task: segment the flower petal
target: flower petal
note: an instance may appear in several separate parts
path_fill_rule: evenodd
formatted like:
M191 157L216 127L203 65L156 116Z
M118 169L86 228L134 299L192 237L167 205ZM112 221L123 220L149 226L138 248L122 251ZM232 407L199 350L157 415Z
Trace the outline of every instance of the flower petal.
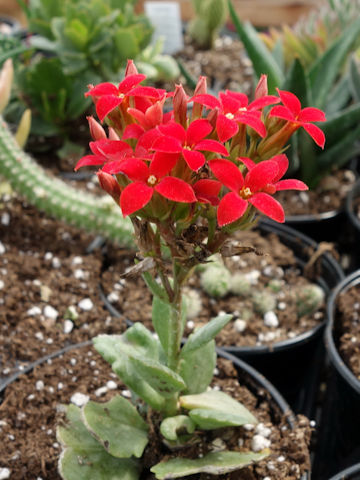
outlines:
M127 94L130 96L139 96L158 100L162 98L166 92L162 89L158 89L154 87L145 86L141 86L133 89Z
M199 152L186 149L182 149L182 154L186 162L190 169L194 171L198 171L205 163L205 157L203 154Z
M298 190L308 190L308 186L303 182L299 180L295 179L285 179L275 183L274 185L277 191L287 190L291 189Z
M112 95L116 96L118 95L118 91L117 87L113 84L109 82L105 82L99 84L94 87L92 87L89 91L85 93L85 97L91 96L94 97L98 97L106 95Z
M248 206L248 202L240 197L236 194L234 192L230 192L223 197L218 207L217 215L218 225L222 227L231 223L239 219L245 212Z
M106 161L107 160L103 157L95 155L87 155L83 157L82 157L77 163L74 169L76 171L80 168L86 166L103 165Z
M110 171L107 167L106 172L114 174L120 173L126 175L130 179L134 181L141 181L145 182L148 178L150 174L149 169L145 162L135 157L123 160L118 163L116 171Z
M236 115L235 120L238 122L243 123L247 125L257 132L261 137L265 137L266 135L266 129L261 119L261 115L259 111L254 111L250 112L242 112L238 115Z
M225 113L230 113L235 114L239 109L244 107L243 102L246 97L246 106L247 104L247 98L245 94L245 97L241 96L239 100L234 96L229 93L229 91L226 93L220 92L219 95L220 100L222 104L222 113L227 114Z
M219 201L218 196L222 186L220 182L214 180L208 179L201 179L194 184L193 187L195 194L198 200L203 203L208 203L214 206L218 205Z
M239 128L237 123L233 120L228 118L224 115L223 114L219 114L217 118L216 124L216 128L218 136L220 142L225 142L235 135L238 132Z
M118 91L123 94L126 94L145 79L146 79L146 75L142 74L131 74L133 75L129 75L122 80L119 84L118 87Z
M219 100L214 96L209 94L204 94L200 95L196 95L190 99L192 101L200 104L212 109L218 108L221 109L221 104Z
M248 170L249 171L256 166L256 163L254 161L247 157L238 157L237 160L243 162L246 167Z
M161 133L162 135L176 138L181 144L182 146L185 142L186 138L186 131L183 126L179 124L173 121L166 124L160 125L159 125L158 129Z
M301 104L299 100L296 96L296 95L290 92L277 89L278 92L281 100L285 107L286 107L291 111L295 118L298 116L301 110Z
M270 160L266 160L261 162L256 165L246 174L244 186L250 188L251 192L255 193L256 192L271 182L278 173L278 168L277 163Z
M274 106L269 113L269 117L275 117L283 119L292 122L296 121L296 120L293 114L287 107L281 106Z
M318 121L322 122L326 121L326 117L324 112L321 110L317 108L313 107L307 107L302 110L301 111L298 117L298 121L303 122L318 122Z
M289 163L287 156L284 154L280 154L275 156L268 160L270 160L276 162L278 166L278 172L275 176L272 181L275 182L282 178L288 169Z
M173 201L177 202L181 202L188 203L196 202L196 197L193 190L191 186L184 181L178 178L169 176L163 178L158 185L155 186L155 190L160 194L166 198Z
M118 106L122 103L123 99L117 96L111 95L105 95L101 97L100 97L96 103L96 110L98 117L100 119L101 123L107 115Z
M280 203L271 196L266 193L260 192L253 196L248 200L252 205L264 214L270 218L278 222L283 223L285 220L285 216L283 208Z
M223 159L215 159L208 162L211 170L215 176L220 182L231 190L238 192L243 187L244 183L243 176L238 167L230 161Z
M254 110L258 110L262 109L267 106L274 104L279 103L280 100L278 96L272 95L267 95L258 98L251 102L248 107L248 111Z
M303 127L312 138L318 146L320 146L323 150L325 143L325 136L323 132L320 128L313 124L309 123L304 123L306 124L302 124Z
M176 164L178 160L180 155L177 153L175 154L159 152L156 152L150 164L149 173L154 175L158 178L161 178L168 174Z
M223 144L215 140L209 139L205 139L196 144L194 148L197 150L201 150L208 151L221 154L221 155L228 156L229 154L228 150L223 146Z
M186 143L190 146L194 145L207 136L213 129L209 121L205 119L198 119L191 122L186 132Z
M153 193L153 189L144 183L136 182L138 183L132 183L126 186L122 192L120 198L120 205L124 217L133 213L141 209L148 204L152 197Z
M96 143L97 143L97 149L99 153L105 156L107 160L118 160L125 157L133 154L132 149L129 144L123 141L119 140L109 140L107 139Z
M152 146L152 149L156 151L168 153L180 153L182 150L182 145L180 141L176 138L167 136L161 136L155 140Z
M138 139L144 132L144 128L139 125L134 123L126 126L122 136L123 141L124 140L132 138Z

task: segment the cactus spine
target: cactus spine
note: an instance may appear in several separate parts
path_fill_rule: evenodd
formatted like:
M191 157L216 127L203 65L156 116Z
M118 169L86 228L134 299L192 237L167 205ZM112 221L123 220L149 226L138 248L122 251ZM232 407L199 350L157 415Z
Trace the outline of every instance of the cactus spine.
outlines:
M5 121L0 116L0 175L4 176L15 191L23 196L28 202L46 213L77 227L99 234L124 246L133 246L132 227L130 221L122 219L120 210L108 196L98 197L89 193L73 188L61 180L51 176L18 146Z

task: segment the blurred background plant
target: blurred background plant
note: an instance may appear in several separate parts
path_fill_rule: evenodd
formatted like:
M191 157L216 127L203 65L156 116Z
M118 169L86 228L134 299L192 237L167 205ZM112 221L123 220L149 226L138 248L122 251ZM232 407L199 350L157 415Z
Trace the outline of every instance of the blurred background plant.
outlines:
M54 0L31 0L27 3L19 0L26 14L28 23L29 35L26 41L28 50L32 46L32 55L17 55L15 65L15 84L11 103L5 113L5 117L16 124L25 108L31 108L33 115L33 119L31 132L36 135L49 136L59 136L63 139L68 139L76 124L90 107L92 102L83 96L88 84L108 81L117 83L123 72L128 58L141 58L142 65L151 81L169 77L174 78L179 74L176 63L171 57L161 55L162 45L150 46L153 29L148 19L143 15L134 13L135 0L65 0L61 2Z
M302 108L312 105L326 111L327 121L322 127L326 136L326 143L324 151L309 142L305 135L300 131L292 137L291 148L287 152L291 165L289 172L301 179L314 189L327 174L345 165L360 152L359 140L360 134L360 115L359 86L354 56L360 40L360 9L353 6L359 4L358 0L327 0L326 4L317 13L303 19L294 28L286 27L282 30L274 31L269 35L257 32L252 25L239 19L230 1L229 7L232 20L252 62L256 77L264 73L268 74L269 93L274 93L276 84L285 90L292 91L300 99ZM314 15L319 15L319 21L314 21ZM306 28L310 29L311 34L305 34Z
M223 26L224 26L228 16L228 10L226 0L192 0L192 4L194 11L194 17L188 22L187 32L198 47L205 49L209 49L214 46L214 42Z

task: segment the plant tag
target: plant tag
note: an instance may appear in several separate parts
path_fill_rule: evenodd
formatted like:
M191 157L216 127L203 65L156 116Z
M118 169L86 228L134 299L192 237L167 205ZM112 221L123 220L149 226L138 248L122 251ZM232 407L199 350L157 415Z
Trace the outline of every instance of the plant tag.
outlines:
M164 40L163 54L172 54L182 49L184 45L182 31L182 25L181 21L180 8L178 2L146 1L144 5L144 10L151 22L155 30L153 35L152 42L155 43L161 36Z

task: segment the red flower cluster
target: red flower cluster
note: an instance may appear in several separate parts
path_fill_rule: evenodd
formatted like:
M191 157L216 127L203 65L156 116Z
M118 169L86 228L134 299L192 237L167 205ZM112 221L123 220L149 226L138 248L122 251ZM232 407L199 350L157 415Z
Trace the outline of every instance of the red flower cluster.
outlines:
M280 97L267 94L266 76L262 76L255 93L255 100L250 104L245 94L228 91L219 94L219 99L207 93L205 79L201 77L193 98L188 97L181 86L176 86L175 92L167 93L163 90L140 85L146 76L138 74L133 62L129 61L124 80L117 86L110 83L91 86L88 93L93 99L99 119L106 122L110 128L108 138L103 127L92 118L88 118L94 141L90 143L91 154L80 159L75 168L92 165L102 166L98 173L101 186L120 204L124 216L135 214L140 217L155 220L170 218L174 220L213 216L216 211L219 228L240 220L249 209L254 207L267 216L281 223L285 218L282 206L272 197L276 191L288 189L306 190L307 186L299 180L281 180L288 168L288 159L282 152L289 133L303 127L319 146L324 146L324 134L313 122L326 120L323 112L314 108L301 108L299 100L290 92L278 91ZM274 144L277 154L267 159L261 152L274 152ZM275 130L273 116L279 119ZM172 109L165 110L168 103L172 103ZM176 208L180 202L185 208ZM281 136L281 132L286 130L286 135ZM238 157L240 151L246 155Z

